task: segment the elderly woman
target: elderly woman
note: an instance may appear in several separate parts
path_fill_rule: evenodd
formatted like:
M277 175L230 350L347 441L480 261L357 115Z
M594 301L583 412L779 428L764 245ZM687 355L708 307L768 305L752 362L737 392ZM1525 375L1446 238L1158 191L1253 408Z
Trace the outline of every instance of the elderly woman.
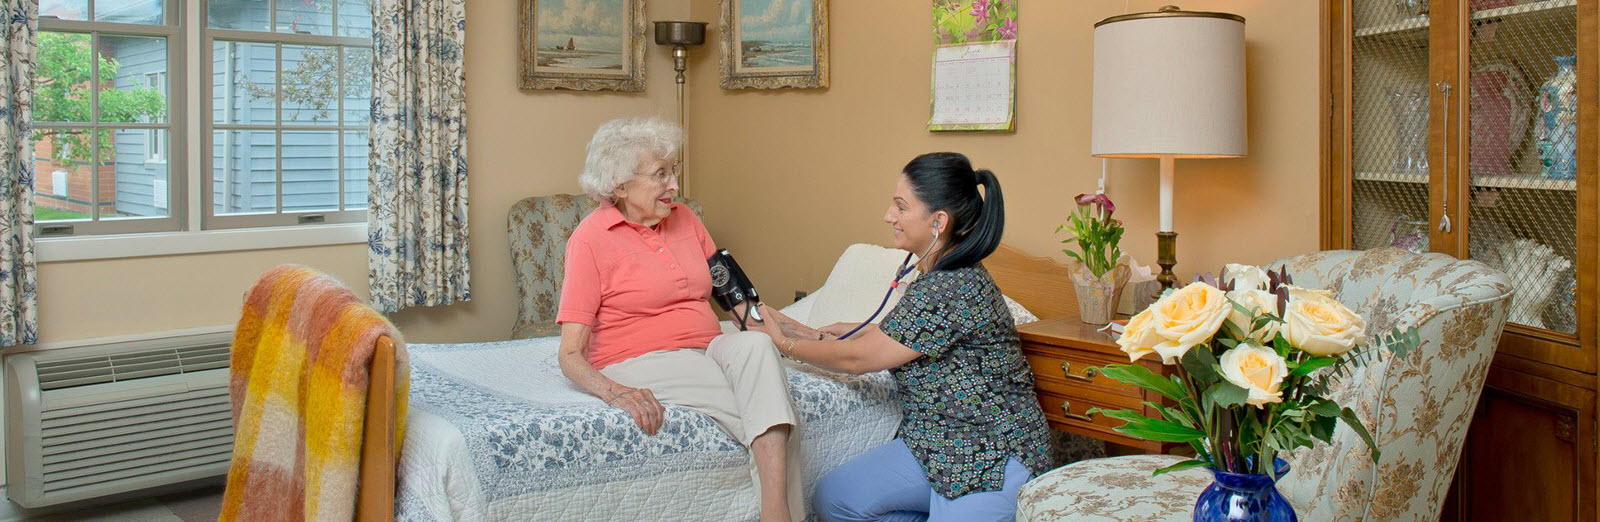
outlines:
M601 204L577 226L566 247L565 274L557 319L561 327L559 363L564 374L581 389L630 414L640 429L652 436L662 428L665 402L706 414L753 453L753 473L761 495L760 515L763 521L803 520L805 507L798 470L797 416L790 402L784 368L771 338L757 331L722 334L708 301L712 287L707 259L717 250L704 225L685 204L672 202L678 190L673 158L684 138L680 127L657 119L616 119L602 124L589 143L580 187Z
M923 255L917 264L923 275L909 285L903 298L879 325L870 325L842 340L826 337L849 334L854 325L838 324L823 328L824 335L796 335L793 320L763 305L760 311L767 320L763 327L786 355L831 370L858 374L888 369L901 389L903 416L899 437L840 466L818 481L812 504L823 521L850 520L1000 521L1013 519L1020 485L1050 467L1047 423L1034 392L1032 375L1020 349L1020 338L1001 293L981 262L998 247L1005 222L1000 182L988 169L974 170L966 157L956 153L930 153L913 158L901 172L883 221L890 225L895 247Z

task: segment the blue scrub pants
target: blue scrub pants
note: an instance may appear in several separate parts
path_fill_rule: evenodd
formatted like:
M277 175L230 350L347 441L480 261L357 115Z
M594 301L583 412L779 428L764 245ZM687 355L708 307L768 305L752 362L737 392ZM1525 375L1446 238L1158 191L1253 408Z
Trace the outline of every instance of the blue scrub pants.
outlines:
M923 469L902 440L898 438L859 456L832 471L819 480L813 495L813 508L822 521L903 521L907 522L982 521L1013 521L1020 487L1032 477L1028 469L1015 458L1009 459L1006 465L1003 490L971 493L950 500L932 489Z

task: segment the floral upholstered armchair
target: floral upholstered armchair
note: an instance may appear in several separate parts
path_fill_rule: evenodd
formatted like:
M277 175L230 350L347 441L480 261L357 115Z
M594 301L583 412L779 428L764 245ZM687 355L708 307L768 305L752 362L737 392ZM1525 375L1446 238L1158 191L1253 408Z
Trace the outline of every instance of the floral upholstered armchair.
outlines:
M564 257L567 240L577 226L598 204L585 195L558 194L525 198L513 205L508 215L507 224L511 257L518 290L518 315L510 336L516 339L559 335L559 326L554 323L564 275ZM704 216L698 203L688 200L684 202L698 215Z
M1376 466L1364 441L1341 422L1331 442L1287 455L1291 471L1277 484L1302 520L1331 521L1436 520L1453 475L1474 410L1509 311L1512 286L1505 275L1481 263L1438 254L1415 254L1389 247L1370 251L1328 251L1282 259L1269 266L1285 265L1299 286L1325 288L1367 320L1369 333L1416 327L1422 343L1401 359L1387 353L1336 384L1331 398L1354 409L1371 431L1382 453ZM1146 455L1084 461L1043 474L1021 488L1017 514L1018 521L1191 520L1195 500L1212 479L1202 467L1151 477L1151 471L1181 461L1175 456Z

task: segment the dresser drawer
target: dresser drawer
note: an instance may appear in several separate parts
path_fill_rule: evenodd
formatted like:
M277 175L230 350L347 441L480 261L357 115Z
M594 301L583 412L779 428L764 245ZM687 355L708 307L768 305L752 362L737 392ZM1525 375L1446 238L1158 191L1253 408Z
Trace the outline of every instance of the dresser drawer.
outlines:
M1143 400L1145 394L1143 390L1108 377L1099 371L1099 367L1111 364L1128 364L1127 359L1107 357L1099 354L1076 352L1042 348L1035 345L1025 345L1024 352L1035 378L1036 386L1042 391L1076 395L1073 389L1086 389L1108 394L1120 395Z
M1097 399L1078 396L1069 397L1047 392L1039 392L1038 398L1047 419L1053 423L1081 429L1088 429L1116 435L1112 428L1120 426L1125 422L1103 415L1090 415L1086 412L1092 408L1099 408L1113 410L1130 408L1126 405L1108 403ZM1133 410L1142 412L1142 406L1133 406Z

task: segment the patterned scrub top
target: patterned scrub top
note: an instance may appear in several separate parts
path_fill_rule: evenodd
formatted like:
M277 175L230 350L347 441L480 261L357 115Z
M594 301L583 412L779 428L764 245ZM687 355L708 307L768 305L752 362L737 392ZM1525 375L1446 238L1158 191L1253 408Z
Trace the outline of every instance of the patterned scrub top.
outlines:
M1051 468L1049 429L1035 393L1033 377L1020 348L1020 338L1000 291L985 268L979 265L964 268L932 271L911 283L899 304L881 321L881 331L924 356L889 371L901 388L904 417L899 434L924 469L934 490L951 499L973 492L997 491L1003 488L1005 464L1013 456L1036 476Z

